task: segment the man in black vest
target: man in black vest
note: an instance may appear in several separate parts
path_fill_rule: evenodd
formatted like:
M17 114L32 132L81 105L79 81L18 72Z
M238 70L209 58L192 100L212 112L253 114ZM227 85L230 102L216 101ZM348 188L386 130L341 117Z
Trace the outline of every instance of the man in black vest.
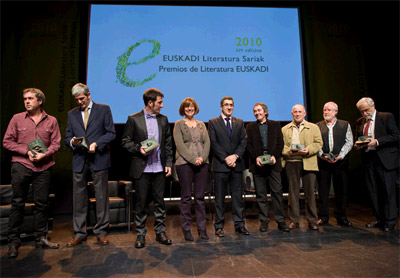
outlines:
M334 215L337 220L337 224L346 227L351 227L352 223L348 221L346 213L348 163L347 155L353 147L353 136L350 125L347 121L337 119L338 107L336 103L332 102L327 102L323 108L323 114L324 120L317 123L320 129L323 141L323 146L318 155L318 163L319 171L317 175L319 194L319 216L318 225L322 226L329 222L329 197L332 179L335 196L335 206Z

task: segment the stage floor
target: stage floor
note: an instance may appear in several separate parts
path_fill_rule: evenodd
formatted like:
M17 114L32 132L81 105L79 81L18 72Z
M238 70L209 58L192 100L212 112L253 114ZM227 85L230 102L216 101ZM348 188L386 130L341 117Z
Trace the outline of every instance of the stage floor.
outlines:
M399 258L399 224L393 232L385 233L377 229L367 229L364 225L372 220L370 209L362 205L350 205L348 212L349 220L353 222L353 228L337 227L335 219L331 219L331 223L316 232L308 230L306 218L302 215L299 229L286 233L278 232L276 222L271 219L269 232L264 233L258 232L259 222L256 216L257 212L254 207L246 209L246 227L251 232L250 236L235 235L231 214L227 211L224 238L217 238L214 234L213 221L208 213L207 230L210 237L209 241L197 240L197 231L194 223L192 232L195 237L195 242L186 242L183 238L178 213L178 204L168 203L167 234L173 241L172 246L164 246L155 241L155 235L152 227L154 218L149 216L147 224L148 232L146 239L147 245L142 249L133 248L136 235L125 228L112 228L109 235L110 245L100 247L92 234L85 243L74 248L67 248L66 244L72 237L72 215L60 215L56 217L53 231L50 235L52 241L61 244L59 250L35 249L32 239L24 239L17 259L7 259L7 242L1 242L1 277L400 277Z

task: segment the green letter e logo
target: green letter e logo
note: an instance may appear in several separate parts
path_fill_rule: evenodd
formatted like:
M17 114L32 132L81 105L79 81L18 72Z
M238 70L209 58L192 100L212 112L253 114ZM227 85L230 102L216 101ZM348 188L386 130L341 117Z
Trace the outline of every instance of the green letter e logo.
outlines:
M117 76L118 81L123 85L129 87L134 87L142 85L147 82L153 79L156 75L155 73L150 75L149 77L141 81L134 81L127 76L126 75L126 70L128 66L134 65L138 65L147 61L153 58L159 54L160 46L160 42L153 40L145 39L140 41L129 47L125 53L118 57L118 63L116 68ZM132 62L127 62L133 50L140 45L146 42L153 43L153 49L151 53L147 56L143 58L138 61Z

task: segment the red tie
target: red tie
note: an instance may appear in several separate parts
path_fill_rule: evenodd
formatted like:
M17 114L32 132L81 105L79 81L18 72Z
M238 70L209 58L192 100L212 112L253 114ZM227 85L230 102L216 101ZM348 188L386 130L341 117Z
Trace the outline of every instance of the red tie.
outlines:
M371 119L369 119L368 118L367 123L364 130L364 136L368 136L369 124L370 126Z

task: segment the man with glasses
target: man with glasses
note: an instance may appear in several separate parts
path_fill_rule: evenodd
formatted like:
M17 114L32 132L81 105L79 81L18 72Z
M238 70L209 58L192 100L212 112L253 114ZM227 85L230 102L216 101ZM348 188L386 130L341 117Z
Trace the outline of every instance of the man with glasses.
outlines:
M247 137L244 125L243 120L232 116L234 105L234 100L227 96L222 98L220 105L222 112L219 117L209 120L209 132L211 147L213 154L213 164L216 206L216 219L214 224L215 230L215 234L219 237L224 237L224 202L227 191L228 182L230 187L232 199L232 215L236 233L244 235L250 235L245 226L243 218L242 179L242 173L245 168L243 156L246 149L247 141Z

